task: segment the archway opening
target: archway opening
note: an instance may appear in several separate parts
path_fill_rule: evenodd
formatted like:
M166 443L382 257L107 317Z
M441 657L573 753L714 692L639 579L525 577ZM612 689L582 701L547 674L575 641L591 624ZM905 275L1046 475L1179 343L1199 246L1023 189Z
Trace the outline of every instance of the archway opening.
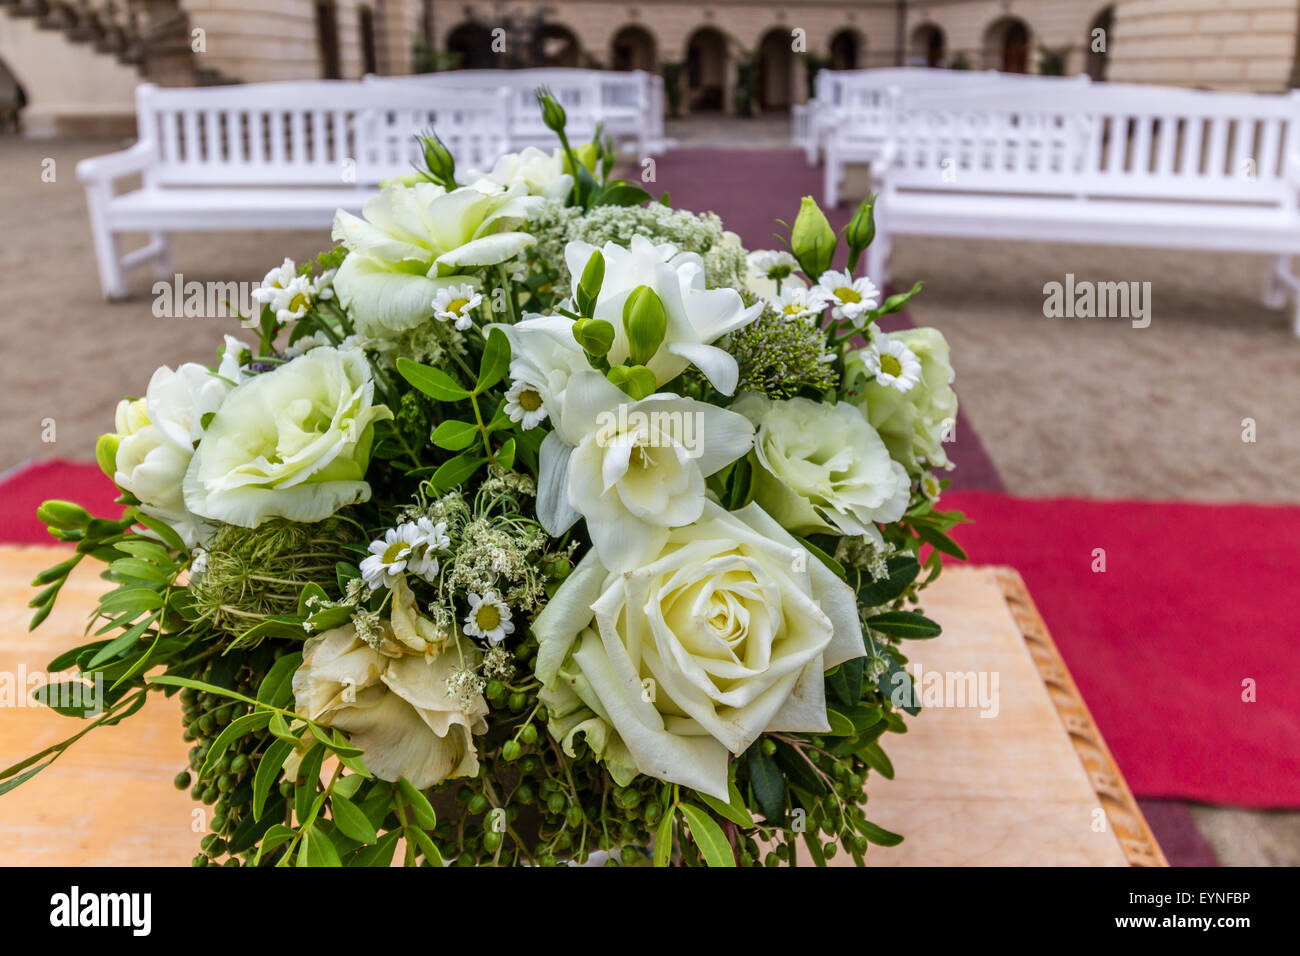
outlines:
M452 67L456 69L486 69L496 66L491 46L492 40L490 31L484 26L474 23L464 23L452 30L447 39L447 49L452 58Z
M793 86L795 79L794 55L789 32L778 28L767 32L760 41L757 60L756 90L758 107L762 110L788 110L793 102Z
M540 43L542 58L542 65L546 67L576 68L581 66L581 48L576 36L569 28L558 24L548 23L541 28Z
M334 0L325 0L315 4L317 40L321 71L321 78L326 79L338 79L342 78L337 15Z
M946 58L946 38L942 29L935 24L927 23L918 26L912 33L909 52L910 62L914 65L932 68L940 68L944 66Z
M19 134L22 130L21 110L27 105L26 92L15 74L11 72L3 60L0 60L0 135L8 133Z
M859 69L864 65L863 44L857 32L850 29L843 29L832 36L829 47L832 69L839 70Z
M727 80L728 58L726 37L714 27L704 27L692 34L687 46L687 99L691 112L723 110Z
M1016 17L1004 17L994 22L988 29L985 36L985 66L1006 73L1027 74L1030 67L1030 31L1028 25L1022 20Z
M1109 46L1114 20L1114 6L1108 6L1101 10L1090 25L1086 42L1087 56L1087 73L1093 81L1105 81L1107 77Z
M616 70L627 71L635 70L654 71L658 62L654 37L644 28L633 24L622 28L615 35L611 44L611 67Z

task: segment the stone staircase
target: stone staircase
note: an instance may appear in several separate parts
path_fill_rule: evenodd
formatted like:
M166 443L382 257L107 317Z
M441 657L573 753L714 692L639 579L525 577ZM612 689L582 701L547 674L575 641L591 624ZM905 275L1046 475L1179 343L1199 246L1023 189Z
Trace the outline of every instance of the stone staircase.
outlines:
M0 0L0 11L11 17L30 18L39 29L60 32L69 43L84 46L88 55L111 56L121 63L133 67L143 79L165 86L191 86L225 84L238 81L217 71L202 66L193 50L189 15L177 0Z

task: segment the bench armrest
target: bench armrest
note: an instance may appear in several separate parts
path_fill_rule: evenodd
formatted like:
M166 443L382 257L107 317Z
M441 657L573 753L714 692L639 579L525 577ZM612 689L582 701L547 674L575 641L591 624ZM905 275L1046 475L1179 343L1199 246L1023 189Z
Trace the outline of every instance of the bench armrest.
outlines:
M883 143L878 158L870 163L870 177L872 190L876 192L883 191L886 184L886 178L898 155L899 149L897 141L891 138Z
M154 164L155 152L151 144L144 142L138 142L126 150L104 155L83 159L76 165L76 174L79 181L86 184L98 183L107 184L119 177L142 172Z

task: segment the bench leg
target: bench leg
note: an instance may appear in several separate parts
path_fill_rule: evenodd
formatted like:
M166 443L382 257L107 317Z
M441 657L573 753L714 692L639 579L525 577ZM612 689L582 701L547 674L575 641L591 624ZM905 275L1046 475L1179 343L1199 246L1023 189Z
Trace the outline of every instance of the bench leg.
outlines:
M888 266L891 247L890 239L877 222L877 229L876 234L871 244L866 251L866 274L884 294L889 280Z
M838 189L840 176L839 159L837 153L831 149L827 149L825 158L824 171L824 204L827 209L833 209L838 203Z
M1282 276L1289 275L1290 255L1276 255L1272 260L1269 274L1266 280L1262 296L1263 303L1267 308L1278 309L1285 307L1289 294L1289 286Z
M169 234L161 232L152 232L150 236L150 244L157 249L154 261L154 268L155 276L160 279L172 279L175 274L174 262L171 251Z

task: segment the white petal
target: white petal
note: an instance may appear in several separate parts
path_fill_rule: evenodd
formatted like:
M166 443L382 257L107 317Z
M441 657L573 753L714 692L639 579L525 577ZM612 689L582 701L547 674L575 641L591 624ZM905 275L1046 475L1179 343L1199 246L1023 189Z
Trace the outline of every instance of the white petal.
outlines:
M568 503L569 461L574 447L565 443L558 433L550 432L542 442L539 457L539 472L538 491L536 503L539 523L553 537L559 537L581 517Z
M685 342L674 342L667 346L667 350L695 365L719 392L725 395L733 394L738 384L739 370L735 358L729 353L715 346Z

